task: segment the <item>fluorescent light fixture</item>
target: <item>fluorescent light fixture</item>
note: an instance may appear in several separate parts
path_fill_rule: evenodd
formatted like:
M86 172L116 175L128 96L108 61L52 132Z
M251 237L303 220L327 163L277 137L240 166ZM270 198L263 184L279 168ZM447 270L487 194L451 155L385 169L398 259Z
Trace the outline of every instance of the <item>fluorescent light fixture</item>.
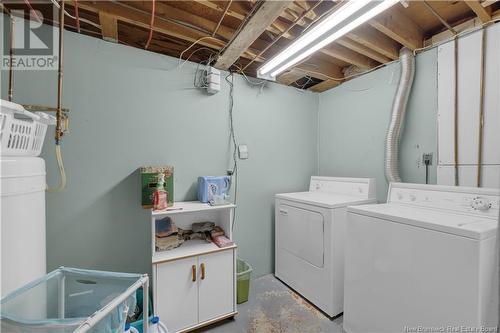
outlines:
M326 32L333 28L362 8L368 4L371 0L352 0L341 7L297 40L259 69L262 74L266 74L288 58L290 56L303 49L313 42Z
M258 71L259 76L267 76L273 78L320 49L346 34L362 24L386 10L398 2L400 0L390 0L376 1L380 3L359 16L339 29L333 31L330 35L311 46L315 42L323 35L353 15L368 4L375 2L370 0L352 0L333 13L304 35L261 67Z

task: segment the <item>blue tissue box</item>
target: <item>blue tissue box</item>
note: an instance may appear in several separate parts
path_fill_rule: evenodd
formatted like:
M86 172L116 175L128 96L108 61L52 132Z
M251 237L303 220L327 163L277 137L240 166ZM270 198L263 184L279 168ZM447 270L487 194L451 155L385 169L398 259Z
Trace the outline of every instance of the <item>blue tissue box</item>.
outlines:
M200 202L207 203L211 200L214 195L222 195L226 194L229 190L231 181L229 176L202 176L198 178L198 199Z

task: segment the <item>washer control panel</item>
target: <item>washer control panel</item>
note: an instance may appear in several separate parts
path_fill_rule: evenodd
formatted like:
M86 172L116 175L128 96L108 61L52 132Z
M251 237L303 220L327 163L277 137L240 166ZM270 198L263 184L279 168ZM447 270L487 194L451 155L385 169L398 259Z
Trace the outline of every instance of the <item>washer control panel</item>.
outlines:
M500 191L495 189L473 188L433 185L424 185L397 183L391 185L388 200L391 203L398 203L416 206L460 212L476 215L493 217L498 218L500 203Z

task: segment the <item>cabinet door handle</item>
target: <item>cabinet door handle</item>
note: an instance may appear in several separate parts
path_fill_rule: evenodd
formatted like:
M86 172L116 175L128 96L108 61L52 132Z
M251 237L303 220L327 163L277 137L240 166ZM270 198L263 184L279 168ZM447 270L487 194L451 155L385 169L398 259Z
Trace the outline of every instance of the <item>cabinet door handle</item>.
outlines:
M196 265L192 265L192 281L195 282L196 280Z
M203 263L200 265L201 269L201 279L204 280L205 278L205 264Z

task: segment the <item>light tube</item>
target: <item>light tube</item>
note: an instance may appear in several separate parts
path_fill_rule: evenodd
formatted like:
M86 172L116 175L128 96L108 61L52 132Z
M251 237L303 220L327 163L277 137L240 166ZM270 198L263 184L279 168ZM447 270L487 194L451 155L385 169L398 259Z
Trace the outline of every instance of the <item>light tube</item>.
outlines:
M384 0L378 5L368 11L333 33L329 36L301 53L297 55L283 65L276 69L275 70L275 65L270 75L271 77L275 77L284 71L288 68L294 65L320 49L324 47L339 38L376 16L389 8L400 1L398 0ZM261 71L260 73L265 74Z
M342 22L346 19L371 2L371 0L350 0L348 3L341 7L324 20L314 27L303 36L298 39L275 57L261 67L258 71L262 74L266 74L288 58L306 47L318 39L323 34Z

